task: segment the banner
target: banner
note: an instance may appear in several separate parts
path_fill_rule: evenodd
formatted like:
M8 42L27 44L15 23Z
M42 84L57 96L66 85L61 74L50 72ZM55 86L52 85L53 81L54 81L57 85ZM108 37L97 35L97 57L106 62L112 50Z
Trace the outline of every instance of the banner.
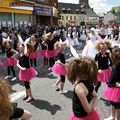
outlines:
M37 16L53 16L53 8L51 7L47 7L43 6L39 7L41 6L34 6L34 15Z

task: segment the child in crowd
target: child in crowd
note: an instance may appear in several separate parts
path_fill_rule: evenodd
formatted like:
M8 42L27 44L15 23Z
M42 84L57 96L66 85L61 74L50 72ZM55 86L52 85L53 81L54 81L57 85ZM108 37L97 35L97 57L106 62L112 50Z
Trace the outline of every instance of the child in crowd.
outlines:
M97 80L98 80L97 84L95 88L96 92L98 92L98 90L101 85L101 83L108 83L109 79L110 79L111 71L112 62L111 60L110 53L106 51L108 51L108 47L106 43L104 42L99 42L101 41L97 42L96 47L99 52L99 53L96 54L95 59L96 64L97 63L99 71L98 70L98 75Z
M9 94L10 90L9 92L9 87L8 83L4 80L1 80L0 78L0 120L8 120L13 119L20 118L20 120L30 120L31 116L31 113L21 108L16 107L11 103Z
M112 60L113 64L111 76L108 84L108 87L105 91L104 95L106 96L107 100L111 102L111 108L112 106L111 112L111 116L109 118L103 119L106 120L120 120L120 48L118 47L117 47L113 49L112 52Z
M76 59L69 63L68 68L68 80L74 85L73 98L73 113L71 115L69 120L100 120L98 113L94 109L98 101L98 97L94 89L94 86L96 82L97 76L97 67L95 63L92 59L83 57L83 58Z
M27 45L23 43L22 42L19 46L19 51L20 53L18 58L17 65L18 66L20 70L19 75L19 79L22 81L24 81L24 83L26 91L26 95L23 99L23 100L27 100L27 102L31 102L33 99L33 98L30 86L30 80L32 80L32 78L36 77L37 73L34 68L30 66L30 62L28 48L29 46L29 49L32 49L32 45L31 47L28 43Z
M64 49L64 45L59 43L59 42L55 44L55 48L58 52L57 57L57 59L53 67L52 66L52 71L59 75L60 75L60 79L56 82L54 86L55 86L59 85L60 82L60 87L59 86L60 92L60 93L64 93L68 92L64 90L65 79L65 75L67 75L67 69L65 63Z
M9 78L10 76L10 72L12 71L13 76L12 81L16 80L17 79L16 76L15 72L14 67L17 63L16 54L17 56L18 52L12 48L12 42L10 41L6 41L4 44L7 50L6 49L6 54L5 55L7 68L8 76L5 77L5 79Z

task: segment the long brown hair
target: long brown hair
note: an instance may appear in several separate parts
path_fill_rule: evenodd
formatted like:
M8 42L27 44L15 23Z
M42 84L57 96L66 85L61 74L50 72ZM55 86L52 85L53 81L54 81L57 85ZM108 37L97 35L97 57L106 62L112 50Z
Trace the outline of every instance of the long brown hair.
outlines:
M68 76L67 76L69 81L73 84L75 83L77 78L81 79L82 80L88 80L91 84L95 84L97 79L97 73L98 69L97 71L97 66L95 62L91 59L89 58L85 58L85 57L83 58L75 59L70 62L68 66Z
M4 80L0 79L0 120L9 120L10 117L12 113L12 105L10 101L9 91L9 87L8 83Z
M118 47L114 48L113 47L112 54L112 61L113 65L118 65L116 64L120 63L120 48Z

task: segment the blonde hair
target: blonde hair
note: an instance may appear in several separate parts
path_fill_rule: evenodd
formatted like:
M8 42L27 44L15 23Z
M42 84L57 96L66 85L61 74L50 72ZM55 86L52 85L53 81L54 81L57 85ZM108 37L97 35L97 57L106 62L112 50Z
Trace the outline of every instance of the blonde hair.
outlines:
M12 110L12 105L10 101L9 92L9 87L8 83L4 80L0 79L0 120L9 120L10 116L11 116L13 111Z
M95 46L95 47L99 52L101 49L101 45L106 45L108 50L108 48L112 48L111 43L111 42L107 40L105 41L96 41Z
M32 44L30 43L25 44L27 45L27 51L28 53L34 51L34 48ZM25 47L24 43L18 43L18 48L21 44L24 48Z

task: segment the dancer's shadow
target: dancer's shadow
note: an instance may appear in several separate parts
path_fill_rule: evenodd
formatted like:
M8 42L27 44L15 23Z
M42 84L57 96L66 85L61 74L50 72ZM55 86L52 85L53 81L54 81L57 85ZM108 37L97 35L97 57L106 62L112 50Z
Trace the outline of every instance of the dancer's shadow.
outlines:
M73 91L69 91L63 95L66 96L64 97L71 99L73 98Z
M37 100L32 101L31 104L39 109L48 111L49 112L53 115L55 115L58 110L61 110L61 107L57 105L49 103L48 101L36 99Z

